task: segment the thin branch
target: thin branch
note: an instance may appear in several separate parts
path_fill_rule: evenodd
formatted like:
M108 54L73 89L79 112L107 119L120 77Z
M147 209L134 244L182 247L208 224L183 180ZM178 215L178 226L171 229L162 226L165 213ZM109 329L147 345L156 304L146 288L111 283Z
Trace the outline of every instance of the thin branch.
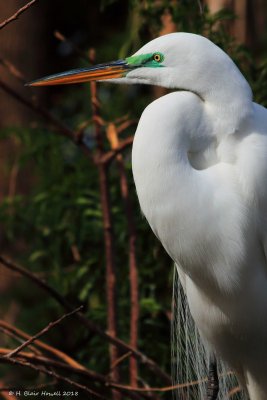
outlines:
M118 384L114 382L109 380L104 376L100 374L90 370L86 368L82 369L78 368L50 359L41 356L37 356L33 354L29 353L21 352L19 356L33 363L37 363L43 365L58 368L75 373L75 374L89 378L91 380L105 384L104 386L118 389L130 394L132 392L140 393L140 394L152 392L160 392L158 393L170 392L179 389L188 388L193 386L197 386L202 383L208 382L208 377L202 379L183 383L165 387L147 387L143 388L139 387L135 387L128 385ZM5 355L9 353L11 350L0 348L0 354ZM236 387L229 392L229 395L232 395L240 390L240 387ZM0 357L0 362L4 362L7 360L4 356ZM232 371L228 371L226 375L231 375L234 373ZM220 376L224 376L221 373Z
M33 0L31 1L22 7L15 13L10 17L2 22L0 25L0 29L2 29L7 25L18 18L21 14L31 7L37 0Z
M22 366L29 368L38 372L40 372L57 379L60 381L67 383L76 388L82 390L86 392L90 395L95 397L97 399L103 400L107 400L107 398L106 398L92 390L86 386L80 384L68 378L61 375L60 375L54 371L49 370L39 365L39 366L34 365L26 361L19 360L12 358L5 358L1 357L0 361L6 362L17 365Z
M113 383L111 384L115 387L120 388L126 390L138 392L168 392L179 389L187 388L200 385L202 383L208 382L208 377L202 379L183 383L165 387L151 387L145 388L133 387L129 385L124 385ZM222 376L229 375L233 375L233 371L229 371L224 374L219 374L220 378ZM240 387L233 389L234 390L240 389Z
M126 353L119 358L115 360L117 361L114 362L114 364L112 364L110 369L111 369L115 368L118 364L122 363L125 359L129 358L132 354L133 353L129 352L127 353Z
M207 382L208 378L203 379L175 385L166 387L147 387L143 388L139 387L134 387L127 385L118 384L109 380L102 375L93 371L87 369L79 369L57 361L43 357L37 356L31 353L22 352L19 357L29 361L29 362L51 367L60 368L66 371L72 372L80 376L83 376L101 383L105 384L106 387L112 387L129 392L138 392L142 393L149 392L169 392L177 389L186 388L199 385L200 383ZM14 360L12 359L8 359L4 356L11 351L7 349L0 348L0 352L3 356L0 357L0 362L4 362L8 360Z
M120 142L119 146L115 149L105 153L102 157L101 156L100 162L106 164L110 163L116 156L133 143L134 136L131 136L129 137Z
M117 125L117 130L118 134L120 134L125 130L131 126L133 125L137 125L138 123L138 121L133 119L134 120L127 120L123 122L118 126Z
M130 343L133 348L137 348L138 344L138 332L139 310L138 279L138 272L136 254L136 232L133 214L132 203L130 198L126 171L123 158L121 154L116 155L116 161L119 173L121 194L123 202L127 224L129 255L129 273L131 314L130 319ZM110 123L107 127L106 131L112 150L116 150L119 145L118 129L114 123ZM131 386L137 386L138 368L137 361L134 357L130 357L130 382ZM128 121L126 121L122 124L126 130Z
M5 357L10 358L15 356L16 355L25 348L32 343L37 339L46 333L54 327L59 324L65 319L81 310L84 306L80 306L72 311L65 314L58 319L52 322L51 322L44 328L39 332L27 340L15 349L5 356Z
M201 383L203 382L207 382L208 380L206 377L205 379L193 381L166 387L161 388L159 387L150 387L146 388L134 387L129 385L125 385L117 384L113 383L112 386L122 389L131 391L140 392L170 392L174 390L191 387L192 386L197 386Z
M39 340L35 340L34 343L33 351L36 351L36 347L49 353L70 365L76 368L78 368L83 369L84 367L79 363L71 357L58 349L55 348ZM6 333L14 335L17 338L26 340L30 338L32 337L23 331L19 329L14 326L9 324L5 321L0 320L0 329L4 329Z
M127 344L118 338L112 336L108 333L104 331L97 325L90 320L86 318L83 314L79 312L73 316L79 320L79 321L91 331L97 334L104 339L112 343L125 352L131 352L142 364L146 366L164 381L168 384L171 384L171 379L154 361L138 350L132 348ZM2 256L0 256L0 263L7 268L17 272L26 277L36 284L38 286L47 292L62 306L68 311L72 311L74 307L62 296L53 288L46 283L37 276L26 269L6 259Z
M98 382L102 384L104 388L109 389L113 388L113 382L111 381L103 375L100 374L86 368L79 368L71 366L67 364L44 357L35 355L31 353L21 352L19 355L19 360L24 360L28 361L31 365L35 364L40 365L51 368L51 367L60 369L63 371L69 372L75 374L80 377L83 377L90 380L93 383ZM148 397L142 393L138 394L128 390L127 391L122 388L114 388L118 391L127 394L127 396L134 400L140 400L140 396L144 398ZM0 354L4 355L0 358L0 362L5 362L6 358L5 355L11 351L8 349L0 348Z
M19 343L23 343L23 341L20 336L19 336L15 333L12 331L11 331L5 327L1 326L1 322L3 321L0 321L0 332L4 333L7 336L11 338L17 340L15 341L19 341ZM31 346L31 344L29 347L35 354L40 355L43 353L34 346L35 345Z
M90 380L102 383L106 386L110 384L106 377L98 373L83 367L82 368L66 364L60 361L55 360L47 357L37 355L33 353L21 351L14 359L24 359L30 362L35 364L39 364L44 366L62 369L63 371L67 371L79 375L77 376L85 377ZM6 356L10 353L10 349L4 348L0 348L0 362L5 362L5 360L10 360Z
M98 163L99 186L104 236L105 254L106 280L106 291L107 313L107 328L110 335L116 338L117 334L117 272L115 258L115 241L112 217L111 208L108 171L106 164ZM100 112L99 103L97 97L97 89L96 82L90 82L90 96L94 125L94 130L96 142L96 147L97 159L100 160L104 152L104 147L101 127L97 121L100 116ZM114 365L119 356L118 348L112 344L109 344L110 366ZM120 372L117 364L115 368L111 369L111 377L113 381L118 382L120 381ZM121 400L121 395L116 391L112 391L113 400ZM95 52L92 48L90 58L95 62Z

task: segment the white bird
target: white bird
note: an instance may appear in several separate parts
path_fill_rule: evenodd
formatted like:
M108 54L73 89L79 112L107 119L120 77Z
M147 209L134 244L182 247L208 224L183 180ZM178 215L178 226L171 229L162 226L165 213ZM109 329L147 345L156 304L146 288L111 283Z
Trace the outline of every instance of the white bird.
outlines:
M111 63L54 75L32 82L35 86L117 78L113 82L130 84L137 83L157 85L167 88L180 89L158 99L149 105L142 114L134 139L132 154L133 175L141 208L153 231L177 266L180 279L186 295L191 313L201 335L209 345L236 373L240 383L249 395L251 400L267 400L267 183L267 112L265 108L253 102L251 88L237 67L227 54L206 38L191 33L174 33L152 40L131 57Z

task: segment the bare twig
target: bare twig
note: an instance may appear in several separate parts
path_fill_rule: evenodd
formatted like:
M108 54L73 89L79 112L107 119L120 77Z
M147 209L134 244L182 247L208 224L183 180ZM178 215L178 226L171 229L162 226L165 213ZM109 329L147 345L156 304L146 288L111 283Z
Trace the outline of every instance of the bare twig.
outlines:
M137 348L138 342L138 328L139 312L138 289L138 273L136 255L136 232L133 214L131 199L129 195L129 191L126 171L123 158L121 154L117 154L116 158L120 179L120 184L121 194L123 201L127 223L129 254L129 274L131 307L130 330L130 343L133 348ZM107 134L112 150L116 150L119 145L118 131L114 123L110 123L107 127ZM136 358L132 357L130 359L130 382L132 386L137 386L138 367ZM124 129L128 128L126 120L123 124Z
M130 136L120 142L119 146L115 149L105 153L101 158L100 161L101 163L106 164L110 163L116 156L133 143L133 136Z
M18 356L15 356L14 359L24 359L34 364L38 364L43 365L49 367L58 368L69 372L74 373L82 377L85 377L90 380L102 383L102 384L109 385L110 383L106 377L82 366L82 368L63 363L63 362L59 361L46 357L37 355L33 353L21 351ZM0 362L4 362L9 359L6 356L10 353L10 349L4 348L0 348Z
M164 387L147 387L143 388L139 387L135 387L128 385L118 384L110 380L104 376L100 374L90 370L82 366L81 368L76 366L70 365L41 356L36 355L31 353L20 352L19 356L20 360L22 358L34 363L46 366L57 368L74 373L82 377L83 376L90 379L90 380L104 384L106 388L107 387L116 388L124 393L128 393L129 397L134 398L133 393L140 393L143 398L145 393L150 393L157 392L161 393L166 392L170 392L174 390L186 388L199 385L201 383L208 382L208 377L203 379L170 386ZM0 362L5 362L6 358L4 356L10 353L10 349L0 348L0 355L3 355L0 358ZM239 386L230 391L228 395L231 396L241 390ZM231 375L234 373L228 370L227 375ZM220 376L224 376L221 373Z
M55 368L58 368L78 375L81 377L85 377L90 380L98 382L107 385L110 383L106 377L84 367L81 368L72 366L64 363L47 357L41 356L28 352L21 351L19 355L14 358L19 359L24 359L34 364L38 364ZM10 351L10 349L4 348L0 348L0 356L1 354L0 361L5 363L6 356Z
M106 262L106 288L107 310L107 326L109 334L115 338L117 335L117 296L116 289L117 283L115 257L115 244L113 226L111 212L110 197L107 165L102 163L98 163L98 168L102 214L104 234L104 238ZM97 91L96 82L90 82L91 94L91 102L94 125L95 135L97 146L97 159L100 160L104 152L103 140L101 128L98 122L98 118L100 117L99 104L97 97ZM111 344L109 347L110 359L110 366L114 365L119 357L118 348ZM118 382L120 381L119 367L117 366L111 370L111 377L113 381ZM117 391L113 391L113 400L121 400L121 396ZM95 51L92 49L89 56L95 62Z
M43 357L37 356L33 354L23 352L19 354L22 358L32 362L47 366L51 366L57 368L61 368L66 371L70 371L78 375L83 376L95 381L103 383L108 387L108 386L124 390L125 391L141 393L150 392L170 392L177 389L187 388L192 386L196 386L200 384L208 381L208 378L204 378L200 380L191 381L180 384L164 387L133 387L129 385L118 384L106 379L103 375L99 374L87 369L81 369L70 366L66 364ZM9 353L11 350L0 348L0 354L4 355ZM4 357L0 357L0 362L3 362L7 359Z
M36 351L36 347L53 355L67 363L72 366L78 368L83 369L84 367L79 363L75 360L63 352L39 340L35 340L34 343L34 351ZM0 320L0 328L5 330L6 333L14 335L17 338L26 340L32 337L23 331L12 325L11 325L5 321Z
M21 352L18 359L23 361L24 359L28 362L33 365L41 365L50 368L52 367L67 372L75 374L80 377L83 377L90 380L93 383L97 382L102 384L105 389L113 389L113 382L111 381L103 375L95 372L84 367L83 368L79 368L57 361L44 357L35 355L31 353ZM128 397L134 400L140 400L140 396L146 399L146 397L142 392L140 395L128 390L124 390L123 388L116 388L116 390L127 394ZM11 351L8 349L0 348L0 355L3 355L0 358L0 362L5 362L6 358L4 356Z
M76 382L55 372L56 371L49 370L41 366L37 366L31 363L13 358L6 358L1 357L0 362L6 362L17 365L22 366L29 368L38 372L40 372L57 379L58 380L69 384L74 387L83 391L86 392L92 396L97 399L103 400L107 400L107 398L106 398L87 387Z
M123 351L126 352L131 352L142 364L146 366L164 381L168 384L171 384L171 379L154 361L138 350L132 348L127 344L118 338L112 336L108 333L103 331L100 327L88 319L80 312L79 312L73 316L76 318L85 326L91 331L97 334L104 339L112 343ZM70 303L53 288L46 283L37 276L26 269L6 259L2 256L0 256L0 263L4 266L12 270L17 272L31 280L33 282L38 286L47 292L60 304L67 310L70 311L74 308Z
M133 125L137 125L138 123L138 121L134 119L132 120L128 119L130 120L123 121L118 127L117 125L117 133L120 134L125 130L131 126Z
M23 341L19 335L18 335L13 331L12 331L5 327L1 326L1 322L3 321L0 321L0 332L4 333L7 336L11 338L17 340L15 341L19 341L19 343L23 343ZM40 350L36 349L35 346L31 346L31 344L29 347L35 354L40 355L42 354Z
M65 319L81 310L84 306L81 306L65 314L58 319L52 322L51 322L43 329L35 335L30 338L8 354L5 356L8 358L14 357L16 355L25 348L32 343L37 339L46 333Z
M10 17L2 22L0 25L0 29L2 29L7 25L18 18L21 14L31 7L37 0L31 0L31 1L22 7L15 13Z
M130 357L132 353L131 352L127 352L129 353L126 353L116 360L113 365L112 364L110 370L111 368L111 370L117 366L117 365L121 363L126 359Z
M129 385L123 385L112 383L113 386L119 388L126 390L138 392L168 392L179 389L187 388L200 385L202 383L208 382L208 377L202 379L193 381L186 382L170 386L164 387L155 387L141 388L133 387ZM229 371L224 374L219 374L219 376L232 375L233 375L233 371ZM242 390L238 387L233 389L233 390L235 394L238 390Z

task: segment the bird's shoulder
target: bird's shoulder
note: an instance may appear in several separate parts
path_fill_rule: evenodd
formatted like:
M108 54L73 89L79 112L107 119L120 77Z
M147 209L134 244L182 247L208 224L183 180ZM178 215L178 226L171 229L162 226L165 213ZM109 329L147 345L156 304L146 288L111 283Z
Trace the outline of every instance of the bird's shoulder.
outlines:
M153 136L155 139L155 133L164 134L167 132L176 132L177 136L179 136L179 132L195 132L202 123L204 115L205 116L203 104L201 100L196 94L186 91L176 91L163 96L155 100L146 107L141 116L135 135L135 142L139 132L143 137L143 132L153 132Z
M200 97L196 94L192 92L188 91L176 91L167 94L155 100L147 106L143 112L142 117L147 117L152 114L153 116L158 115L162 117L166 117L170 118L171 115L175 119L179 119L182 117L187 118L191 118L196 115L203 112L203 102Z

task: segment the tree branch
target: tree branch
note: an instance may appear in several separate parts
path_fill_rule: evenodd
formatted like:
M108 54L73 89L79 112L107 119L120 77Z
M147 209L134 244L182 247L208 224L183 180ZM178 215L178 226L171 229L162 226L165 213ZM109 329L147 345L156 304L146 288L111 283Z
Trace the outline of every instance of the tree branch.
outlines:
M48 358L36 355L31 353L20 352L18 361L22 360L26 360L30 365L41 365L51 368L51 367L60 369L63 371L75 374L75 375L89 379L93 383L97 382L102 384L104 388L109 389L113 388L117 391L127 394L128 397L134 400L140 400L140 396L147 399L146 395L142 393L138 394L128 389L126 390L122 388L116 388L110 380L105 376L88 369L84 367L83 368L79 368ZM10 359L8 359L5 356L11 351L8 349L0 348L0 363Z
M120 142L119 146L115 149L105 153L100 159L100 162L104 164L107 164L111 162L116 156L133 143L133 136L128 137Z
M121 192L127 224L128 238L129 262L130 301L131 306L130 327L130 346L137 349L138 343L138 327L139 313L138 278L138 274L136 254L136 232L133 214L131 198L130 198L126 171L123 158L121 154L117 154L116 161L118 168L120 180L120 186ZM114 123L109 123L107 126L106 131L112 150L116 150L119 145L118 129ZM131 355L130 362L130 380L131 386L137 386L138 369L137 360ZM126 121L120 126L122 130L128 128L127 121Z
M35 340L34 343L34 349L35 351L37 346L37 348L47 352L51 355L52 355L72 366L78 368L83 369L84 367L74 359L58 349L53 347L50 345L39 340ZM14 335L17 339L20 338L26 340L31 338L31 336L14 326L9 324L5 321L0 320L0 328L4 330L6 334L10 334ZM37 353L41 353L40 351Z
M85 326L91 331L97 334L104 339L112 343L119 348L124 352L131 352L139 361L141 363L146 366L164 381L168 384L171 384L171 379L154 361L138 350L134 349L130 346L121 340L117 338L110 335L84 316L81 312L79 312L73 316L76 318ZM12 270L17 272L26 277L47 292L62 306L68 311L72 311L74 307L62 296L53 288L34 274L26 269L21 267L6 259L2 256L0 256L0 263L4 266Z
M15 349L5 356L5 357L10 358L15 356L25 348L32 343L37 339L46 333L65 319L81 310L84 306L81 306L65 314L58 319L54 321L49 323L46 327L39 332L33 336L31 337Z
M8 363L26 367L36 371L40 372L57 379L60 381L67 383L83 391L87 392L90 396L94 396L94 398L102 400L108 400L108 399L97 393L86 386L80 384L51 370L49 370L41 366L37 366L31 363L13 358L8 358L0 357L0 362L6 362Z
M110 198L109 181L107 165L103 163L98 163L99 186L103 225L105 252L106 276L106 292L107 314L107 330L111 336L116 337L117 335L117 290L116 292L117 281L115 255L115 242L111 209ZM97 120L100 118L100 112L99 103L97 97L97 89L96 82L90 82L91 93L90 93L96 143L96 159L100 161L104 152L104 148L101 127ZM110 365L114 365L119 357L118 347L111 344L109 345ZM120 373L118 365L110 371L111 377L115 382L120 382ZM113 400L121 400L121 394L114 390L112 393ZM92 48L90 56L93 61L95 61L95 53Z
M15 13L10 17L2 22L0 25L0 29L2 29L7 25L18 18L21 14L31 7L37 0L33 0L31 1L22 7Z

